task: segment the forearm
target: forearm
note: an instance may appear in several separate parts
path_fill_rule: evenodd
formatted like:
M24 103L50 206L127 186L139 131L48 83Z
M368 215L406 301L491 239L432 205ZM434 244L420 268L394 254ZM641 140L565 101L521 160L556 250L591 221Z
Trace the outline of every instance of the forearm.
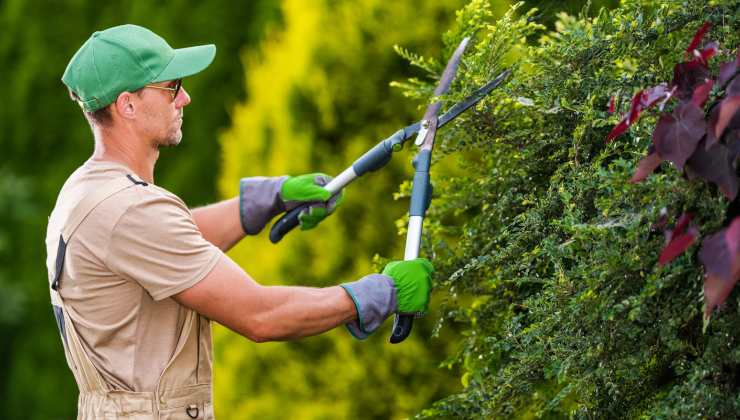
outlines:
M250 322L254 322L258 329L256 335L259 341L281 341L295 339L319 334L351 321L357 317L355 306L346 292L339 286L320 288L280 286L265 286L262 292L263 302L272 302L265 305Z
M345 290L338 286L325 288L292 287L284 286L260 286L234 262L225 254L209 274L203 279L191 287L173 296L176 301L256 342L293 339L317 334L353 320L357 317L355 305Z
M239 209L239 197L225 200L206 206L192 209L192 213L196 224L206 240L210 242L222 250L227 251L245 236L241 223Z

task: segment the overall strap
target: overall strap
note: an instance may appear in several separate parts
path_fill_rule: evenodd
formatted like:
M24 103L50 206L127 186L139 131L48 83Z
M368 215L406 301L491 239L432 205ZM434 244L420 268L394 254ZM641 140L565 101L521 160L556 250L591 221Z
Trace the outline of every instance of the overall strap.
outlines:
M58 291L62 273L66 251L66 247L71 237L77 229L86 218L98 205L111 196L118 192L135 185L148 185L147 183L138 180L129 174L124 177L115 178L107 182L101 187L94 190L84 197L80 201L72 210L60 236L59 241L56 258L55 276L51 286L53 290Z
M51 286L51 297L54 313L60 333L62 337L67 361L72 370L81 392L83 393L108 391L108 389L102 377L95 367L84 349L80 338L58 291L63 271L67 244L77 229L90 213L102 202L118 192L135 185L149 185L136 179L130 175L124 177L118 177L107 182L85 196L80 201L71 211L60 235L56 258L54 279Z

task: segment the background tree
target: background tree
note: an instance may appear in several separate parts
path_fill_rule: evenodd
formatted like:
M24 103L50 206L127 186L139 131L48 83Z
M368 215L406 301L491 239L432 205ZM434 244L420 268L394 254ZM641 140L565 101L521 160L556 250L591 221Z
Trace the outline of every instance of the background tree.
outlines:
M0 315L0 371L0 399L4 404L2 417L18 419L66 419L75 417L77 388L66 364L50 306L45 260L44 238L48 215L65 178L91 155L93 143L92 134L78 107L70 101L60 77L72 55L94 31L125 23L144 25L164 37L175 48L207 43L217 43L218 52L214 62L207 71L185 81L184 85L194 100L185 113L184 138L178 151L164 151L157 165L156 182L179 195L192 206L216 200L215 180L218 170L218 134L228 123L230 105L245 98L241 53L259 40L266 27L280 22L279 10L273 2L258 0L241 4L220 0L193 2L178 0L160 3L142 1L120 2L42 2L7 0L0 3L0 25L4 29L0 41L0 73L4 82L3 103L0 107L0 146L3 158L0 164L0 231L0 291L4 299Z
M392 49L397 44L439 56L439 37L462 2L391 2L367 1L314 2L309 8L302 1L283 1L284 28L270 36L247 62L249 100L235 108L232 127L222 138L224 164L219 184L223 197L235 194L240 176L295 174L317 170L336 175L369 147L421 116L415 104L388 86L392 80L417 74ZM434 367L446 358L448 340L428 340L430 322L419 322L412 338L399 347L387 344L388 326L365 342L357 342L343 329L299 342L254 345L221 328L216 335L217 379L216 411L238 418L405 418L458 387L453 376ZM407 203L392 200L393 186L411 175L410 153L401 155L380 173L370 175L352 186L340 211L312 232L291 232L278 246L270 245L265 234L244 241L230 254L260 282L322 286L352 280L379 269L372 264L375 254L401 258L403 238L396 235L395 218L407 211Z

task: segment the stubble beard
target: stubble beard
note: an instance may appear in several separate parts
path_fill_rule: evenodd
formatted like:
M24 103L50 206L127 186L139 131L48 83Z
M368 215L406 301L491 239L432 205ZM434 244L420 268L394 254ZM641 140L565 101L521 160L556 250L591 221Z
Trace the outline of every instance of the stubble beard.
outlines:
M180 144L182 137L182 131L178 128L175 132L171 133L167 136L163 138L156 141L157 148L170 147L174 147Z

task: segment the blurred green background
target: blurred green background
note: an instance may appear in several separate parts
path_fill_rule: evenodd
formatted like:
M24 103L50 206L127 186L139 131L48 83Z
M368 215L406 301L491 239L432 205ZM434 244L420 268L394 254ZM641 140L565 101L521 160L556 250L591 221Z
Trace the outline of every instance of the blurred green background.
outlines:
M422 101L405 98L390 82L425 75L393 51L395 45L444 62L441 38L465 0L384 2L379 0L302 2L295 0L124 2L2 0L0 4L0 73L5 82L0 110L0 224L0 334L0 396L3 418L64 419L75 417L77 389L67 368L49 304L43 244L47 217L64 179L92 153L92 136L78 108L69 99L60 79L68 60L93 31L124 23L142 24L162 36L175 48L214 42L219 50L210 69L184 82L193 100L186 111L183 143L177 148L162 151L155 174L155 182L180 196L192 207L234 195L240 176L295 174L316 170L335 174L378 140L420 117ZM389 326L364 343L357 342L342 330L294 343L255 344L216 326L216 411L219 418L405 418L460 388L458 372L442 367L457 347L454 327L431 339L434 318L418 322L411 339L399 347L385 344ZM406 212L406 201L392 199L400 183L411 174L408 152L379 173L371 175L352 188L341 211L313 232L292 234L278 246L271 245L263 235L245 240L230 253L259 283L326 285L352 280L374 270L386 258L400 258L403 238L397 235L396 221ZM539 7L537 21L551 25L558 11L579 12L586 1L527 1L524 9ZM501 15L508 9L509 1L490 0ZM617 1L599 1L592 6L614 6Z

